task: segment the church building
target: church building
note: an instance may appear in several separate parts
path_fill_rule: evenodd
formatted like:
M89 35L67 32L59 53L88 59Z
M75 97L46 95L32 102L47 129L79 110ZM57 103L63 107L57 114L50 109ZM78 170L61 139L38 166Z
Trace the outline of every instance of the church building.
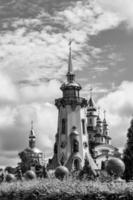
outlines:
M67 81L62 84L60 88L62 92L62 98L56 99L55 104L58 110L58 125L56 137L55 136L54 154L51 160L49 158L48 169L55 169L57 166L62 165L66 166L70 171L74 170L78 170L84 167L85 158L88 160L91 167L93 171L100 169L103 169L107 160L113 157L120 157L120 154L117 148L111 145L111 139L109 133L108 124L106 120L105 111L104 114L104 118L105 119L101 120L99 110L97 114L97 109L91 93L89 101L86 99L80 96L80 90L82 89L80 84L76 82L72 64L71 47L71 43L70 41L69 57L68 64Z
M27 171L28 170L35 168L38 166L43 166L44 164L44 159L43 152L39 150L36 146L36 137L33 127L33 121L31 125L31 130L29 136L29 147L28 147L18 154L21 160L21 163L20 161L19 165L23 173Z
M84 164L86 158L88 160L93 171L98 168L97 167L90 153L89 148L87 128L87 126L86 109L88 104L86 99L80 96L81 85L80 84L76 82L75 77L73 70L71 54L71 45L70 43L69 56L68 67L68 71L66 77L67 77L67 81L62 84L60 88L63 94L63 97L55 100L55 104L58 110L58 125L55 144L54 147L54 153L53 158L49 160L48 169L55 169L57 166L62 165L66 166L70 171L74 170L78 170L82 168Z
M97 164L99 169L104 169L105 166L105 162L109 159L113 157L121 157L121 155L119 152L118 148L115 147L111 145L111 138L109 135L109 131L108 124L106 118L106 113L104 110L104 119L102 120L100 116L100 108L97 109L94 101L92 95L92 91L88 102L87 111L87 128L89 144L91 154L96 163Z

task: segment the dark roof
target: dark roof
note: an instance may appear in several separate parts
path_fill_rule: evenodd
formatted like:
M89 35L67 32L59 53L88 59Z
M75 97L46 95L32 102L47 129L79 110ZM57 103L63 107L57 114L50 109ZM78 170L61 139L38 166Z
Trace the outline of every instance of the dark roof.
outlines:
M96 112L96 108L94 100L92 98L91 96L88 102L88 109L86 110L95 110Z

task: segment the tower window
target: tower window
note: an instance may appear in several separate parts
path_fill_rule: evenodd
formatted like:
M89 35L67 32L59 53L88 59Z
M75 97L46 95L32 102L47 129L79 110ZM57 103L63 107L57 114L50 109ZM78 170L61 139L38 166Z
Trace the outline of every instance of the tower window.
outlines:
M82 119L82 126L83 134L85 134L85 119Z
M78 141L74 139L73 142L73 152L75 153L79 152L79 142Z
M91 117L89 121L90 123L91 124L92 124L92 120Z
M66 130L66 120L64 119L62 119L62 134L65 134Z

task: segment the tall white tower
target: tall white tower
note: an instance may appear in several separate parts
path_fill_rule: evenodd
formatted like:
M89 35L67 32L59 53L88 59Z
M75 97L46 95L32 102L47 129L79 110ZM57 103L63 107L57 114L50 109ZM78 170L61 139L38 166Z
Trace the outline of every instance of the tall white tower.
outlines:
M97 168L96 165L89 152L88 136L87 131L87 124L86 113L85 113L87 105L87 100L84 98L80 97L80 92L81 88L80 84L75 81L75 75L73 71L71 53L71 43L70 41L69 54L68 71L66 77L67 75L67 81L61 85L61 89L63 94L63 97L55 100L55 105L57 106L58 110L58 128L56 137L56 141L54 151L54 156L52 160L51 161L51 165L58 165L62 165L66 166L69 170L80 169L84 166L84 162L87 158L93 171Z

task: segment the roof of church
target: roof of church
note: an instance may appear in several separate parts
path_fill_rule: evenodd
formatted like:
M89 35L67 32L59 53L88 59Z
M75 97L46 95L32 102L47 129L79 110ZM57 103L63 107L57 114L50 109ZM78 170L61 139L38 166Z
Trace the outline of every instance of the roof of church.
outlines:
M94 100L92 98L91 96L88 102L88 106L87 110L95 110L96 112L96 106Z
M75 88L80 90L81 88L80 84L75 81L71 82L70 82L66 81L68 82L63 83L61 87L59 88L63 89L61 90L71 88Z
M35 147L33 148L27 147L29 148L24 149L24 152L30 152L38 154L43 152L42 151Z

